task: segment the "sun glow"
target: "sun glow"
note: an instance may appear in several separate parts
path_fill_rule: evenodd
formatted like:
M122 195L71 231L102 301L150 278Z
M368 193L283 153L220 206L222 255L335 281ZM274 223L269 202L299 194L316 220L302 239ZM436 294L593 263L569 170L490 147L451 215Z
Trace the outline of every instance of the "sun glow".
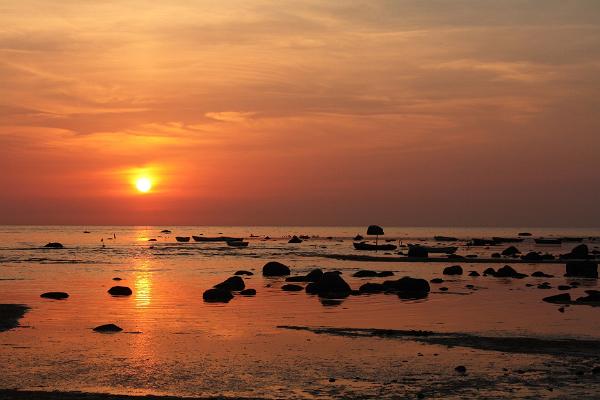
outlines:
M152 188L153 184L150 178L146 177L141 177L137 179L136 178L135 185L136 188L139 192L144 193L148 193Z

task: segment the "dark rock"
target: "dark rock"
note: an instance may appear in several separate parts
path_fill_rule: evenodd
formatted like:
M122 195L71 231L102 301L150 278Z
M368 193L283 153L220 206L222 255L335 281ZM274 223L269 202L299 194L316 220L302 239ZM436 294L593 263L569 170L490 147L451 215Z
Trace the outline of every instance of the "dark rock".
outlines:
M283 264L275 261L271 261L263 266L262 272L264 276L284 276L290 274L290 268Z
M470 254L465 256L467 257L465 258L478 258L478 255L474 254Z
M240 292L239 294L243 296L255 296L256 294L256 290L254 289L248 288L250 289L245 289L241 291Z
M298 236L294 235L288 242L289 243L294 243L292 244L298 243L302 243L302 238L301 240Z
M474 285L471 284L467 284L465 287L469 289L474 289Z
M495 276L496 272L493 268L489 267L484 270L483 275L486 276L488 275Z
M108 293L114 296L127 296L132 295L132 291L129 287L121 286L113 286L115 287L111 287L108 291Z
M390 291L397 292L400 298L413 299L423 298L427 296L430 290L429 284L426 280L422 279L408 277L404 277L394 281L385 281L383 284L389 292Z
M520 253L519 249L514 246L511 246L503 250L501 254L504 256L513 256L519 254L521 254Z
M253 272L248 271L244 270L239 270L235 272L234 275L242 276L243 275L250 276L254 275Z
M443 270L443 274L446 275L461 275L463 274L463 270L461 266L457 265L452 266L447 267Z
M448 288L446 287L440 287L439 290L442 291L448 291Z
M578 298L576 301L578 303L600 303L600 291L596 290L587 290L585 291L587 295L588 296Z
M587 259L589 256L589 251L588 246L584 244L580 244L571 250L571 252L560 256L561 259L580 259L578 260Z
M434 278L429 281L432 283L437 283L435 284L442 283L445 281L441 278Z
M158 240L154 238L152 238L147 240L150 242L155 242Z
M61 243L57 242L51 242L44 245L45 248L49 248L60 249L64 248L64 247Z
M497 277L507 277L520 279L526 277L527 275L518 272L511 267L507 265L506 265L501 268L497 270L494 276Z
M306 293L317 294L321 297L328 298L344 298L349 296L351 292L351 288L347 283L340 275L339 273L333 272L325 272L317 282L312 282L305 287Z
M377 276L380 277L385 277L394 276L394 272L390 271L380 271Z
M19 321L25 314L30 308L27 306L20 304L0 304L0 332L6 331L15 328L19 325Z
M314 269L308 273L305 277L305 281L308 282L316 282L321 279L323 275L323 271L322 270L317 268L318 269Z
M525 255L524 255L520 258L526 261L533 261L531 262L542 261L543 259L543 258L539 253L535 252L530 252Z
M491 258L501 258L501 254L499 253L492 253L491 256Z
M555 276L551 275L545 273L541 271L536 271L530 275L533 277L538 277L551 278Z
M221 289L229 291L240 291L244 289L245 289L245 284L243 279L239 276L233 276L229 278L228 278L224 281L214 286L214 288Z
M478 277L481 275L476 271L470 271L468 275L472 277Z
M464 256L455 254L448 254L447 257L450 260L464 260L465 258Z
M379 274L375 271L371 270L361 270L356 272L351 276L359 278L368 277L377 277L378 275Z
M552 288L549 283L545 282L537 286L538 289L550 289Z
M42 294L41 293L40 297L45 298L59 300L67 299L69 296L67 293L63 292L47 292Z
M111 279L114 281L120 281L123 279L119 277L115 277Z
M458 365L460 366L455 367L455 371L462 374L466 373L467 371L466 367L462 365Z
M112 333L121 332L123 329L118 326L114 324L104 324L106 325L101 325L94 328L93 327L93 331L101 333Z
M421 258L426 258L428 257L428 253L427 249L421 246L416 245L414 246L409 247L408 253L408 257Z
M570 290L571 288L571 286L565 285L560 285L556 288L558 288L558 290Z
M293 284L286 284L281 287L281 289L284 291L302 291L304 288L302 286Z
M380 293L385 291L385 287L383 284L377 283L366 283L362 285L361 285L359 289L360 294L361 293Z
M203 294L203 300L206 302L215 302L228 303L234 297L230 291L223 289L213 288L206 290Z
M559 294L543 298L542 300L545 302L560 304L570 303L571 301L571 297L569 293L561 293L563 294Z
M533 287L534 285L530 283L526 283L525 286L528 287Z
M579 277L598 278L598 263L593 261L572 261L566 263L566 277Z

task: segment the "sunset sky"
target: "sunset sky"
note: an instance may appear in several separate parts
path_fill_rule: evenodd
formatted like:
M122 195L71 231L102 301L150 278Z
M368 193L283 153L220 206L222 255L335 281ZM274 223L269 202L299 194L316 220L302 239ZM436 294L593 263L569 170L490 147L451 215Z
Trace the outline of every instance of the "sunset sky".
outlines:
M33 224L369 225L538 226L600 226L600 0L482 1L232 1L60 1L0 0L0 224ZM149 177L153 186L146 194L135 189L135 179Z

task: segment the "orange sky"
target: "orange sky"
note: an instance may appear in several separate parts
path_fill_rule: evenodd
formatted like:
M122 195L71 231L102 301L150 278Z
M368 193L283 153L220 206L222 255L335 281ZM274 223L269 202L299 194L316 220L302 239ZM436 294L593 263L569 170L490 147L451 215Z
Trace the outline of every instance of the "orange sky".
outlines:
M47 224L87 224L362 225L375 222L387 225L475 225L600 226L600 2L596 1L318 1L39 1L21 0L0 2L0 223ZM139 173L151 174L155 181L152 192L142 195L130 183Z

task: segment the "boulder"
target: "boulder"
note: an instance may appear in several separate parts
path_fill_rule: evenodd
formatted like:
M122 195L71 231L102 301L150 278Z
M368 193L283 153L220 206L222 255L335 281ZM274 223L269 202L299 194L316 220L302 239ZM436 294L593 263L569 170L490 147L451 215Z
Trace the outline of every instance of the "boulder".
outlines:
M561 293L563 294L559 294L551 296L546 297L542 299L545 302L560 304L566 304L571 302L571 298L569 293Z
M507 277L520 279L526 277L527 275L518 272L511 267L507 265L506 265L501 268L497 270L494 276L497 277Z
M504 256L514 256L521 253L520 252L515 246L511 246L503 250L501 254Z
M562 259L587 259L589 256L589 251L588 246L584 244L580 244L572 249L570 253L564 254L559 257Z
M468 275L469 276L474 277L478 277L481 275L476 271L470 271Z
M501 258L501 254L496 252L497 253L492 253L491 256L491 258Z
M444 268L443 273L445 275L461 275L463 274L463 270L461 266L457 265L453 265L455 266L451 266Z
M300 276L295 276L286 278L287 283L288 282L315 282L322 278L323 273L321 269L315 269L311 271L306 275Z
M368 277L377 277L378 275L379 274L375 271L371 270L361 270L356 272L351 276L359 278Z
M101 333L113 333L120 332L124 329L114 324L104 324L106 325L101 325L94 328L93 327L93 331Z
M307 293L317 294L321 297L328 298L344 298L349 296L351 292L351 288L343 278L337 272L325 272L317 282L311 282L306 288Z
M127 296L132 295L132 291L129 287L121 286L114 286L109 289L107 292L113 296Z
M253 272L248 271L244 270L239 270L235 272L234 275L240 276L244 275L246 276L250 276L254 275Z
M572 261L566 263L566 277L577 277L598 278L598 263L594 261Z
M483 271L483 275L486 276L488 275L495 276L496 272L493 268L489 267Z
M408 257L421 258L426 258L428 257L428 253L427 249L421 246L416 245L414 246L410 246L408 252Z
M245 284L243 279L239 276L233 276L214 286L214 288L221 289L229 291L240 291L244 289L245 289Z
M40 297L45 298L59 300L67 299L70 296L65 292L48 292L41 294Z
M596 290L587 290L585 291L587 295L588 296L577 298L576 303L595 303L600 304L600 291Z
M533 277L538 277L551 278L555 276L551 275L545 273L541 271L536 271L530 275Z
M119 277L115 277L111 279L114 281L120 281L123 279Z
M212 303L215 302L228 303L234 297L230 291L223 289L215 288L206 290L203 294L203 301Z
M50 248L59 249L65 248L64 247L61 243L57 242L50 242L43 246L46 248Z
M396 292L400 298L407 299L414 299L423 298L427 296L430 290L429 284L425 279L413 278L407 276L394 281L385 281L383 284L387 290Z
M283 276L290 275L290 268L283 264L275 261L271 261L264 265L262 270L263 276Z
M531 262L541 261L544 259L543 258L539 253L535 252L530 252L525 255L521 256L521 259L527 261L533 261Z
M284 291L291 291L289 292L296 291L302 291L304 288L302 286L293 284L286 284L281 287L281 289Z
M256 291L257 290L249 288L251 289L245 289L241 291L240 292L239 294L243 296L254 296L256 295Z
M377 283L366 283L362 285L361 285L359 289L360 294L365 293L380 293L385 291L385 287L383 284Z
M301 240L298 236L294 235L288 242L289 243L295 244L296 243L302 243L302 238Z
M435 284L442 283L445 281L441 278L434 278L429 281L432 283L437 283Z

